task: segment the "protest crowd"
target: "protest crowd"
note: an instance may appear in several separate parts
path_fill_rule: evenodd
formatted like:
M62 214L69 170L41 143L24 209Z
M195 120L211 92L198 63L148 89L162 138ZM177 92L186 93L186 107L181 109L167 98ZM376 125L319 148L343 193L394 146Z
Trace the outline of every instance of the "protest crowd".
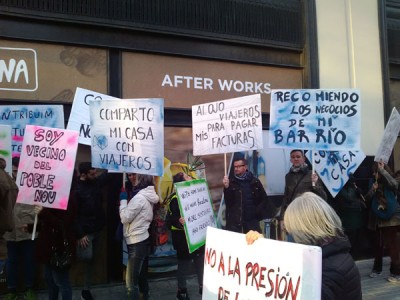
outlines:
M250 156L244 149L261 149L260 98L247 96L237 101L258 114L242 114L227 101L209 111L206 105L194 110L201 119L204 115L221 113L219 109L230 109L237 114L223 113L226 124L208 127L208 136L195 134L193 154L188 154L186 163L165 172L163 145L162 100L140 101L140 110L134 100L92 101L87 109L91 118L92 138L83 142L91 148L91 160L79 162L76 158L78 154L79 131L27 124L21 153L12 159L12 174L5 172L6 160L0 157L0 253L7 279L6 300L37 299L38 283L43 279L41 288L47 290L49 300L71 300L76 268L81 272L81 300L95 299L91 291L98 266L106 264L103 257L106 235L111 244L126 249L124 278L127 300L150 299L149 270L151 256L169 242L176 257L176 300L190 299L186 281L193 267L198 283L198 293L205 299L228 299L229 293L257 299L260 292L264 298L305 299L318 296L322 299L362 299L360 274L355 263L361 254L360 244L365 233L372 242L373 267L369 276L379 281L386 252L390 257L390 276L384 279L392 283L400 283L400 249L396 237L400 227L400 208L398 201L400 175L391 170L387 159L377 157L370 172L369 184L360 188L356 183L361 179L352 174L366 156L360 155L359 162L338 175L330 167L336 163L338 155L350 155L355 162L357 154L348 149L338 152L307 150L299 146L299 139L292 136L292 129L286 132L272 123L270 137L277 144L290 144L287 158L291 162L284 176L275 179L284 185L283 194L276 198L269 195L260 159L257 155ZM207 179L202 172L207 168L200 155L232 152L229 170L225 169L220 181L211 183L221 191L222 200L219 204L224 210L221 218L217 218L215 202L211 197ZM347 136L326 137L317 129L314 140L315 144L341 143ZM228 143L212 141L215 130L230 137ZM352 95L352 113L356 116L358 95L355 91ZM342 184L339 188L324 181L327 174ZM233 124L230 116L235 119L241 114L246 121ZM287 105L279 92L276 103ZM311 134L301 137L310 143ZM263 156L267 166L269 156ZM105 189L109 200L104 201ZM268 260L269 255L279 262ZM313 109L308 107L307 114Z

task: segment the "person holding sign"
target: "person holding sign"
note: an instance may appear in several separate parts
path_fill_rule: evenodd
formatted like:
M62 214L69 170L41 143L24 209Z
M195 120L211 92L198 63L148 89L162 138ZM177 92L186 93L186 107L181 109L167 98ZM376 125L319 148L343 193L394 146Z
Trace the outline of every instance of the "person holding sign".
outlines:
M143 265L149 254L150 246L150 242L149 227L153 219L153 206L159 202L159 197L155 191L154 183L154 179L152 175L137 174L137 186L139 190L135 196L127 204L127 193L123 190L120 195L120 205L119 209L121 221L123 224L123 231L128 250L128 256L130 267L130 274L126 273L126 283L128 298L130 300L139 300L139 281L141 281L143 295L142 299L147 300L149 297L149 291L147 277L143 272L145 272Z
M259 222L263 219L275 216L277 209L267 195L260 180L253 175L248 169L247 160L242 157L235 157L233 163L234 173L232 177L224 176L223 180L224 190L224 199L226 206L226 229L230 231L241 233L245 233L252 229L261 233L261 230Z
M44 265L44 275L48 290L48 300L57 300L61 293L61 300L72 300L72 288L70 280L70 269L74 259L75 259L76 243L77 242L73 226L77 213L77 204L74 197L74 191L76 184L76 173L74 172L69 195L68 205L66 210L52 208L35 205L35 211L38 215L38 221L39 235L36 250L36 258L38 262ZM69 259L59 260L66 264L61 266L55 262L55 255Z
M291 202L298 196L306 192L312 192L318 195L322 198L326 200L327 196L324 190L324 188L317 174L312 172L309 167L305 161L305 156L303 151L299 149L295 149L290 152L290 161L292 165L289 171L285 177L285 188L281 210L279 216L282 240L286 239L285 238L284 225L283 220L286 209Z
M191 253L189 253L187 240L184 228L185 220L182 216L179 208L178 199L175 191L170 197L169 205L166 219L167 219L170 226L172 237L173 246L177 253L178 263L177 277L178 289L176 299L181 300L185 300L189 299L189 294L188 296L186 281L192 262L194 262L196 270L199 287L199 294L202 294L203 275L204 265L204 246ZM192 180L193 179L190 175L180 172L173 176L173 183Z
M375 162L373 166L373 177L370 181L370 189L365 198L370 202L370 211L368 224L368 228L376 232L374 250L374 263L372 273L368 276L373 277L381 275L382 269L383 251L385 244L388 248L391 260L390 271L391 275L386 279L391 282L400 282L400 263L399 246L396 239L397 232L400 228L400 209L396 197L396 193L399 183L393 176L392 172L388 166L382 162Z
M352 257L349 252L351 247L350 243L343 231L340 219L332 207L323 199L317 195L311 192L306 192L292 201L287 208L284 216L285 228L294 241L298 243L307 245L318 246L322 248L322 273L321 300L332 300L336 299L347 300L362 300L361 281L359 271ZM252 244L256 240L264 236L257 231L251 231L246 234L246 239L248 244Z

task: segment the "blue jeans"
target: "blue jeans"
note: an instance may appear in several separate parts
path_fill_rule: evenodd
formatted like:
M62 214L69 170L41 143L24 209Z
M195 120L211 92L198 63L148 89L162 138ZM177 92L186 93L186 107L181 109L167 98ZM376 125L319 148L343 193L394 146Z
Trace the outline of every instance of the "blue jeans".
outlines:
M34 283L35 273L35 261L34 257L35 247L35 241L30 240L17 241L19 242L11 241L7 241L7 247L8 255L6 264L7 276L7 288L13 290L17 288L18 279L19 275L18 273L19 265L23 263L24 277L24 288L32 288Z
M61 292L62 300L72 300L72 289L69 278L69 269L63 270L58 270L52 269L49 265L45 265L45 278L48 288L48 300L57 300L59 292Z
M95 267L95 259L97 252L98 254L97 248L100 241L101 233L102 232L93 232L95 233L87 234L92 244L93 254L92 259L83 262L84 274L84 284L83 289L86 290L90 290L92 281L93 270Z
M140 283L141 291L144 295L144 299L147 299L149 291L149 287L147 277L147 268L145 267L145 263L148 258L149 252L150 241L149 238L145 240L135 244L131 244L127 245L128 251L128 258L129 260L127 268L126 279L126 285L129 297L130 300L139 300L139 285Z

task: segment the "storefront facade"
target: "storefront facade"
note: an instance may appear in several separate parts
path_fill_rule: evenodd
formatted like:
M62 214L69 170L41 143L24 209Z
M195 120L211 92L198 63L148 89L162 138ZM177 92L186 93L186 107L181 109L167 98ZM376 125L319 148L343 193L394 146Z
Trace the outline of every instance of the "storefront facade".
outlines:
M119 98L163 98L165 110L165 157L172 162L184 162L188 151L192 151L191 110L192 105L260 93L262 98L263 129L268 130L270 93L272 89L331 88L360 88L367 99L362 122L363 129L362 146L368 157L360 175L366 178L385 123L392 107L396 105L397 68L396 51L398 13L400 6L394 1L343 1L331 5L331 1L295 0L235 1L221 0L160 2L147 0L135 1L60 1L39 0L35 1L0 1L0 105L46 104L62 104L67 123L76 87L80 87ZM96 282L122 281L122 268L114 267L120 263L119 250L113 238L118 219L116 209L121 176L117 175L105 194L109 219L102 258L108 264L100 264ZM207 170L207 178L213 200L217 204L222 194L223 156L203 157ZM374 45L367 52L364 48L365 42L361 31L356 32L360 25L369 26ZM90 148L80 144L77 162L90 159ZM366 116L376 113L376 125ZM77 269L74 283L80 283L80 274ZM334 27L335 22L347 25ZM375 18L360 18L364 14ZM373 78L361 74L374 74ZM395 167L400 164L395 158Z

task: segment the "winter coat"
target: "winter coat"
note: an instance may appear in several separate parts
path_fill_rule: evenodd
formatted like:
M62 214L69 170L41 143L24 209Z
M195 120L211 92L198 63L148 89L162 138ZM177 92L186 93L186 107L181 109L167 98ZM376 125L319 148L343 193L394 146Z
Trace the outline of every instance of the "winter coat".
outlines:
M103 196L101 191L103 186L107 183L107 173L105 172L93 180L78 181L75 193L75 199L77 203L77 207L78 215L74 225L77 237L79 239L85 236L85 235L101 231L106 222L105 215L103 208Z
M291 170L286 174L285 179L285 189L279 219L283 220L284 213L291 202L298 196L306 192L312 192L324 199L327 200L327 196L322 185L319 179L313 187L311 178L312 172L306 165L297 172L294 172Z
M51 255L52 252L57 251L62 252L66 247L71 253L74 259L76 252L76 243L77 239L72 225L73 225L77 215L77 204L72 193L71 192L68 204L67 210L63 210L50 208L45 208L38 214L38 228L39 234L35 248L35 255L38 262L44 264L49 264ZM64 237L68 242L66 245L64 242Z
M17 198L18 192L18 188L16 184L12 178L4 169L0 169L0 235L2 237L5 232L10 231L15 227L13 215L13 209Z
M250 189L253 200L253 209L250 211L244 211L245 197L249 196L245 194L242 187L243 182L235 177L234 176L229 179L229 187L224 189L224 199L226 207L225 215L226 221L226 229L234 232L245 233L252 229L261 233L259 222L263 219L275 216L277 209L268 197L259 179L255 177L250 171L247 180L250 185Z
M35 215L34 211L34 207L35 206L21 203L15 203L13 214L15 226L11 232L6 232L3 237L6 241L10 241L17 242L25 240L30 240L32 237L32 233L28 232L26 229L22 228L22 225L31 225L34 223ZM37 232L34 236L37 237Z
M120 209L120 217L123 224L123 231L125 240L128 245L137 243L147 239L149 235L148 229L153 219L153 205L159 202L159 197L155 191L154 186L149 186L142 189L126 204L126 201L121 201Z
M184 227L179 221L181 217L180 209L179 208L178 199L175 192L171 197L168 210L167 215L168 222L170 226L172 241L174 249L177 251L177 259L183 259L188 258L197 254L197 253L204 252L204 246L198 249L190 254L189 251L187 240L185 232Z
M322 246L322 275L321 300L357 300L362 299L361 284L361 278L357 267L352 257L349 252L351 247L350 243L346 237L336 239L330 243Z

